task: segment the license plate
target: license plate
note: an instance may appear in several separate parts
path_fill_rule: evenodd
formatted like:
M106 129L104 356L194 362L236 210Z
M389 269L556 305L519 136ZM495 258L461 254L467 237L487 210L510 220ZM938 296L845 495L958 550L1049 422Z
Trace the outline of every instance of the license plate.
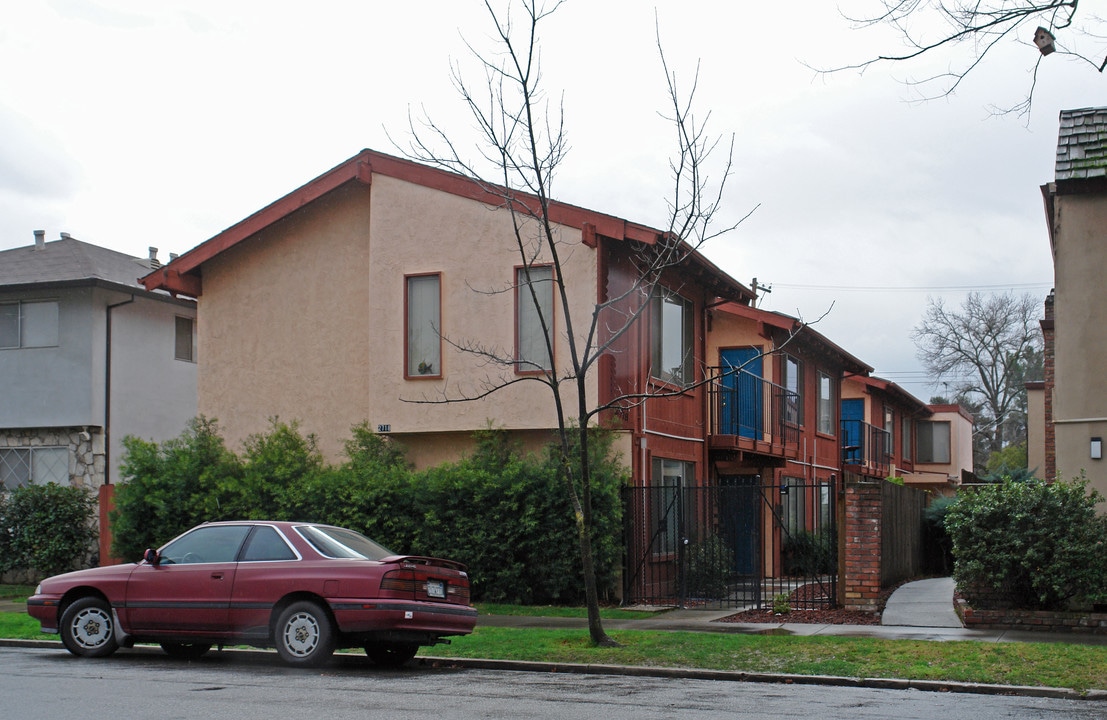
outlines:
M444 582L440 580L428 580L426 587L428 597L445 599L446 595Z

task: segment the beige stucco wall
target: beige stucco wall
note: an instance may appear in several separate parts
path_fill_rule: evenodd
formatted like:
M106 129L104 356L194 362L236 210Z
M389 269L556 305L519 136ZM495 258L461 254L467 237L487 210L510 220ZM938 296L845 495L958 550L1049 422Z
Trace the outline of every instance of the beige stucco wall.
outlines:
M455 437L489 425L532 431L557 425L549 390L536 382L522 382L476 402L433 404L410 402L480 394L492 385L517 378L510 367L503 371L479 356L451 346L482 347L510 356L514 343L514 268L522 262L514 245L509 214L469 200L377 174L370 186L347 184L204 264L199 325L199 407L202 414L217 417L233 450L248 434L265 431L270 417L301 421L302 431L316 434L324 454L338 460L351 426L366 421L373 427L387 425L416 451L422 436ZM441 272L444 377L439 380L404 380L404 275ZM596 252L580 243L580 230L563 229L565 273L578 322L588 322L596 293ZM559 311L555 321L557 363L568 363L565 321ZM575 395L566 391L565 402L572 408Z
M706 337L706 362L712 366L718 366L720 362L720 349L747 347L758 347L764 353L772 350L772 343L761 335L758 322L720 310L711 312L711 327ZM771 382L775 380L775 363L768 357L764 357L762 364L762 377Z
M1107 496L1107 460L1091 460L1089 449L1091 437L1107 438L1107 374L1104 370L1104 359L1107 355L1107 304L1104 300L1104 270L1107 266L1107 198L1102 194L1055 196L1054 237L1055 292L1055 382L1053 404L1056 439L1058 478L1072 478L1084 471L1094 487Z

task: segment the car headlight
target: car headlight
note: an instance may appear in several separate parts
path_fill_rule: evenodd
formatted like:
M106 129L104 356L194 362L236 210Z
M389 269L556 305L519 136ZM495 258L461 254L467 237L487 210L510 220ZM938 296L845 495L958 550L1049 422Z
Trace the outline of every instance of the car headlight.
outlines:
M36 586L36 588L34 594L39 596L42 592L42 585L41 583Z

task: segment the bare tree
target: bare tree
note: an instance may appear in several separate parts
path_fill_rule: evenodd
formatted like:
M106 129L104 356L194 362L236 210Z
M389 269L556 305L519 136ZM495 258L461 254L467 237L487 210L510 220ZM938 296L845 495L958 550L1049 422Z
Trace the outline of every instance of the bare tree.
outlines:
M946 386L955 398L979 402L984 413L976 418L976 433L988 440L981 445L989 453L998 451L1008 444L1020 440L1020 428L1025 429L1025 383L1040 365L1042 339L1039 326L1041 302L1032 295L970 293L958 311L948 309L940 298L929 300L923 321L912 331L919 358L935 383ZM988 459L983 456L976 465L982 466Z
M631 391L605 404L589 405L588 381L606 351L642 317L655 293L655 287L664 272L682 264L705 242L738 224L715 228L723 187L730 173L730 149L706 133L705 122L693 117L694 78L686 97L660 52L670 104L666 115L675 130L676 151L671 163L673 190L668 202L669 224L657 243L635 245L629 253L638 279L631 287L595 303L586 316L572 300L564 263L580 244L562 239L551 217L551 184L568 151L562 106L549 100L540 83L538 28L561 5L561 1L521 0L502 15L486 0L486 8L493 22L498 51L490 54L468 46L484 75L471 81L454 62L452 81L480 131L475 163L467 159L449 131L425 115L410 122L412 140L403 150L409 157L467 176L478 184L510 214L522 274L515 286L485 292L517 292L530 299L545 345L534 357L524 358L474 339L445 338L454 348L478 355L491 371L476 389L458 390L422 402L460 402L478 399L517 383L541 383L548 388L556 413L562 472L577 524L591 642L600 645L615 644L602 629L592 553L592 517L589 429L604 410L629 407L647 397L645 391ZM538 289L550 281L565 325L559 329L568 343L568 362L555 368L552 310L539 301ZM708 173L708 159L716 149L726 153L714 178ZM522 376L514 372L522 361L531 373ZM550 273L539 273L538 266L553 266Z
M1104 20L1078 9L1079 0L885 0L872 0L879 9L869 15L846 18L858 29L882 26L891 28L905 42L903 51L883 54L827 71L863 70L875 64L908 62L925 55L952 54L968 45L964 60L950 59L947 71L910 81L928 99L948 95L1003 42L1020 42L1027 45L1027 57L1033 59L1030 86L1023 101L1009 107L992 107L996 112L1023 115L1029 112L1032 103L1039 65L1049 54L1065 55L1089 65L1102 73L1107 65L1107 56L1101 62L1091 59L1107 51L1107 39L1103 34ZM1094 45L1094 51L1077 47L1081 39Z

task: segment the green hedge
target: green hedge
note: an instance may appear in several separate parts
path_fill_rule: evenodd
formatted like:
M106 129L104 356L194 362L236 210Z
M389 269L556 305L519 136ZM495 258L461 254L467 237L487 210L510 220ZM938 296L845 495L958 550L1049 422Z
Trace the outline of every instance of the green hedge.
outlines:
M1087 606L1103 597L1107 573L1107 519L1096 514L1095 504L1103 499L1099 492L1088 492L1086 480L1046 482L1034 479L1023 482L1007 482L963 490L954 504L948 508L945 523L952 545L955 580L971 604L976 593L983 604L996 597L1012 607L1022 609L1058 610L1074 604Z
M97 533L95 526L96 501L92 493L85 488L48 483L22 486L0 494L0 572L15 570L28 570L43 577L81 568L87 567L94 552Z
M463 460L420 471L412 470L400 446L360 425L346 444L347 461L336 466L324 463L311 436L303 436L296 425L272 420L269 432L249 438L241 458L227 451L214 421L198 417L181 437L160 445L128 438L122 468L127 481L117 486L113 522L116 555L137 559L146 547L157 546L199 522L227 519L285 519L331 523L361 531L398 553L449 557L468 565L475 600L532 604L581 602L583 591L576 528L564 481L558 477L556 449L537 455L523 453L503 431L489 430L476 434L474 453ZM619 489L627 477L617 458L612 458L610 434L598 431L592 435L594 554L600 592L615 589L622 552Z

